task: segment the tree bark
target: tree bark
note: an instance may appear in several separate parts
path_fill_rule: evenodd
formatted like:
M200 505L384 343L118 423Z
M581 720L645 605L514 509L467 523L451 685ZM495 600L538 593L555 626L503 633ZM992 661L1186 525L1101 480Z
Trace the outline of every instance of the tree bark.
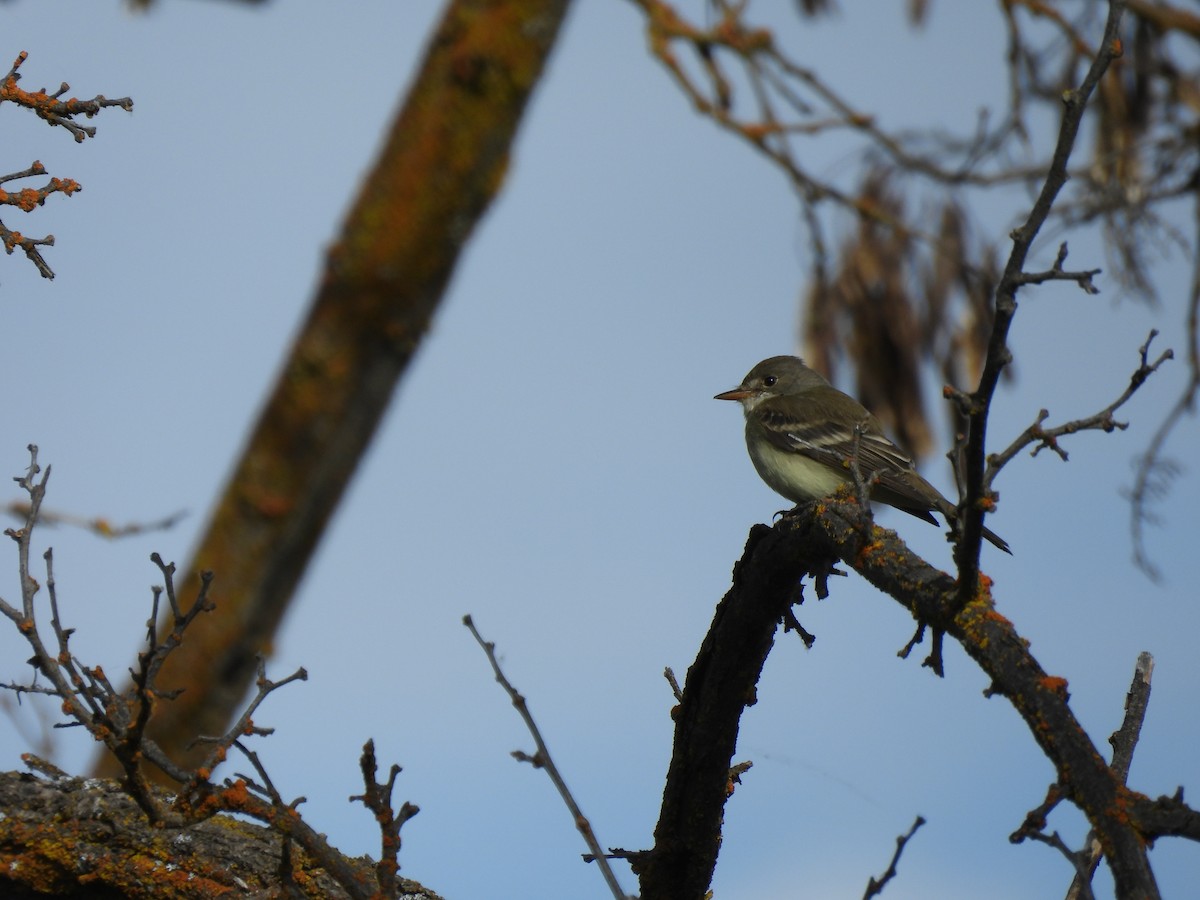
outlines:
M399 380L426 331L466 241L501 186L522 114L558 34L569 0L451 0L405 103L328 256L314 303L185 575L177 581L182 598L197 587L199 571L213 570L216 613L199 622L167 664L160 684L187 689L177 700L160 704L148 733L163 749L186 766L197 758L186 746L197 736L222 733L254 675L256 655L266 652L324 529L370 441ZM117 774L110 760L97 763L100 774Z

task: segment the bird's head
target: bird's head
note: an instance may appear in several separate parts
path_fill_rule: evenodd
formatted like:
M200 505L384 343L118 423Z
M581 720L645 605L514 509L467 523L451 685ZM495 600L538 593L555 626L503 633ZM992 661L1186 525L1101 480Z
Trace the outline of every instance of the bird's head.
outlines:
M778 396L799 394L814 388L829 385L825 378L805 364L800 358L792 356L777 356L762 361L753 367L737 388L715 395L714 399L740 401L747 412L765 400Z

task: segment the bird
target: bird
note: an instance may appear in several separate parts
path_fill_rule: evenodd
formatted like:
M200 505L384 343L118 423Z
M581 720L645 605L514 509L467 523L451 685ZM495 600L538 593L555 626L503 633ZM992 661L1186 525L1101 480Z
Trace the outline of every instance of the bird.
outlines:
M864 480L878 479L870 488L870 498L936 525L935 510L953 525L958 508L917 472L913 459L885 435L881 422L854 398L836 388L796 356L774 356L756 364L736 388L715 395L715 399L741 402L746 420L745 434L748 452L759 475L770 488L796 504L830 496L842 485L855 483L848 461L854 453L855 434L858 430L857 462ZM982 536L1005 553L1012 552L1006 541L984 526Z

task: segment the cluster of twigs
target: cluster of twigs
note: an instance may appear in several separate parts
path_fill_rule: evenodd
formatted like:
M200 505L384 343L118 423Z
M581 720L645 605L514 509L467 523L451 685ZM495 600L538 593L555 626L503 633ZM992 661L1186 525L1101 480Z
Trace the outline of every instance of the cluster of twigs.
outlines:
M63 97L71 88L65 81L52 93L42 89L35 92L26 91L18 85L22 74L18 71L29 55L22 50L0 83L0 103L9 102L32 111L50 125L64 127L78 143L96 135L96 127L79 124L75 117L93 118L104 108L118 107L132 112L133 102L129 97L109 99L101 95L85 100ZM11 191L0 187L0 205L10 206L27 213L43 205L47 198L53 194L72 195L83 188L77 181L54 177L42 186ZM32 238L8 227L0 220L0 242L9 256L18 248L23 251L44 278L53 279L54 273L40 252L40 247L54 245L54 235L47 235L41 238ZM34 161L27 169L0 176L0 185L35 176L46 175L47 171L40 161Z
M386 784L375 782L375 747L368 741L361 759L366 792L356 798L369 808L379 823L383 837L381 857L373 879L339 853L296 813L302 798L287 802L273 783L256 752L247 745L248 738L269 736L273 730L255 724L254 713L275 690L308 677L303 667L279 681L268 679L260 657L255 694L239 717L222 735L196 737L196 743L207 748L199 765L189 769L177 764L147 735L146 728L159 704L168 703L179 694L158 682L164 661L185 641L190 626L216 608L209 596L212 573L203 573L197 597L187 605L176 595L173 564L165 563L157 553L151 557L163 577L163 585L155 587L145 642L131 671L131 688L119 692L101 667L84 664L71 650L72 629L63 623L54 576L52 550L45 550L45 584L50 630L45 634L39 622L41 585L31 572L31 548L51 469L39 466L37 447L30 444L30 464L25 474L14 479L29 497L24 526L5 530L17 544L21 591L19 606L0 598L0 612L13 622L33 650L34 679L28 684L0 684L2 688L21 694L40 694L58 698L69 725L84 728L113 754L122 772L121 785L155 827L188 829L220 813L241 813L268 826L284 838L285 855L294 843L339 883L350 898L393 897L412 885L397 878L401 826L419 810L408 802L393 812L391 799L399 767L393 767ZM255 776L238 773L217 783L212 774L235 748L251 765ZM179 786L170 796L153 787L146 768L151 765ZM160 608L165 600L167 614L160 625ZM31 765L46 772L46 767L31 758Z

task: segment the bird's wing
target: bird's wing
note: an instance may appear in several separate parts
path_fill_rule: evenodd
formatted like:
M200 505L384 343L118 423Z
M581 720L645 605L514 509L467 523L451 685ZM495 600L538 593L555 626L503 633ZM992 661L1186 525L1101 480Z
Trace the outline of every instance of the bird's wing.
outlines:
M821 451L832 453L842 460L849 460L855 449L852 434L834 424L818 401L810 404L809 408L813 414L802 421L784 410L768 407L762 409L760 420L771 443L780 449L798 453L821 462L831 462ZM912 459L884 435L879 421L865 411L857 450L859 467L865 478L875 473L882 473L885 480L889 477L888 472L894 473L893 477L916 471Z
M954 507L916 471L912 458L885 436L878 420L864 409L857 451L859 469L864 479L878 478L872 492L872 499L894 506L928 522L937 523L928 510L937 509L945 514ZM846 474L849 479L848 462L854 450L852 434L834 424L832 416L820 399L806 396L806 414L803 420L783 409L765 404L759 411L760 419L769 441L779 449L800 454L827 465L847 465Z
M950 521L956 517L956 507L918 473L911 458L885 435L879 421L864 409L857 451L860 471L865 480L878 476L878 482L871 491L872 499L890 505L933 524L939 524L929 510L937 510ZM756 411L768 440L779 449L801 454L827 465L832 463L827 453L833 453L839 461L848 461L854 451L853 436L834 424L832 412L817 394L810 392L805 399L805 414L803 419L767 401ZM1004 552L1012 553L1007 543L985 526L983 536Z

